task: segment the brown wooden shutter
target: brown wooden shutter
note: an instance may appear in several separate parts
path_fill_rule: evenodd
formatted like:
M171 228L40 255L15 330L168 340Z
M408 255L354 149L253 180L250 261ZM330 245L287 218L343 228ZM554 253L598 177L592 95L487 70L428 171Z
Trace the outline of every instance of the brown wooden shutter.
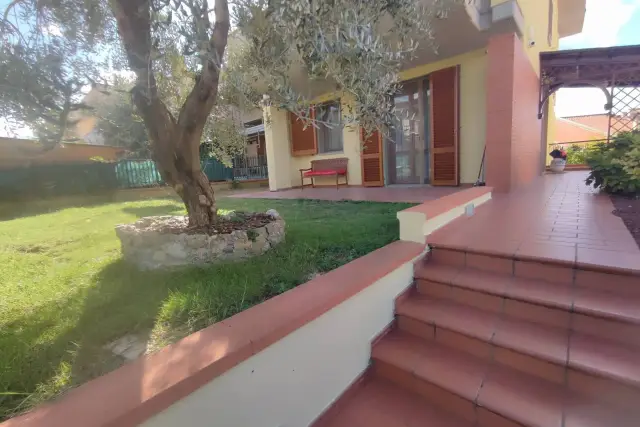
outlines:
M307 126L305 130L303 121L299 120L297 116L294 113L290 112L289 113L291 144L291 152L292 156L299 156L314 155L318 153L317 142L317 137L315 129L313 126ZM311 115L313 119L315 116L315 110L311 109Z
M370 135L366 140L363 128L361 131L361 139L363 142L362 154L361 158L362 166L362 176L363 186L372 187L384 185L384 180L382 166L382 138L380 132L376 131Z
M432 185L459 185L459 67L453 67L434 72L429 77L430 82L431 116L430 167Z

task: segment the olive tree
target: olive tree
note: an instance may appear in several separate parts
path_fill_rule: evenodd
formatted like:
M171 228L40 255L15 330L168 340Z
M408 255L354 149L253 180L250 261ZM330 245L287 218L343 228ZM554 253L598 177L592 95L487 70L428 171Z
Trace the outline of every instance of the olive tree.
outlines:
M2 42L11 49L22 49L41 28L55 29L61 39L69 42L78 58L100 62L109 54L118 59L122 53L123 63L136 77L130 96L146 128L154 158L165 181L174 188L186 205L191 227L205 227L218 220L214 193L200 167L200 145L226 89L229 100L238 101L240 109L266 98L272 105L292 111L313 126L309 111L313 96L306 83L299 84L293 76L302 72L307 82L329 82L333 90L349 95L355 101L347 117L369 132L392 122L394 113L391 96L399 88L398 73L405 62L416 52L419 42L435 45L432 22L446 15L446 8L456 0L12 0L6 8L2 25ZM194 76L178 108L171 108L167 95L161 92L159 82L168 58L177 52ZM225 55L229 39L238 46L238 54L233 62ZM76 73L75 64L60 65L61 73ZM19 117L14 105L0 108L11 117ZM22 100L3 100L3 104L22 104ZM46 36L41 45L51 42Z

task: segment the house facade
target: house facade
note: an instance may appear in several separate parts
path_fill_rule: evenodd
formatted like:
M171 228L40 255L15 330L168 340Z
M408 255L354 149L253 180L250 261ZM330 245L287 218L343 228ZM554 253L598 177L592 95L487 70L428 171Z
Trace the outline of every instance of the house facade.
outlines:
M554 141L555 121L552 102L547 103L539 120L540 67L539 53L558 49L558 38L581 32L585 11L585 0L479 0L454 6L446 19L437 21L434 25L439 47L437 54L429 47L422 48L415 60L401 71L402 89L394 98L395 108L405 114L385 137L375 134L365 142L358 126L340 126L340 117L353 100L339 93L328 92L317 95L315 113L336 126L304 129L301 123L289 112L270 107L264 107L266 149L269 171L269 184L272 191L301 186L300 169L309 168L313 160L347 158L348 183L355 186L379 186L399 184L457 185L475 183L482 169L483 179L498 191L506 191L528 183L544 170L547 140ZM334 177L323 181L320 177L316 185L333 184Z

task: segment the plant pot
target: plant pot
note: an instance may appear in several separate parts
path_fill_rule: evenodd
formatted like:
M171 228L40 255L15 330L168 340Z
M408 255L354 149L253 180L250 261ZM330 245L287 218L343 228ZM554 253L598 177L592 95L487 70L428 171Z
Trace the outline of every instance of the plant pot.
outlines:
M564 171L566 164L566 160L564 160L560 158L556 158L551 161L550 166L550 170L554 173L560 173Z

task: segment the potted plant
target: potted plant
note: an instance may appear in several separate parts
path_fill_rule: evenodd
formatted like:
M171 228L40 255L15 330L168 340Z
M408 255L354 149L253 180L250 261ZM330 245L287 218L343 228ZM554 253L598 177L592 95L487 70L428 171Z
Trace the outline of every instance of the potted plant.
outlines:
M550 170L554 173L560 173L564 171L566 164L567 154L565 150L561 148L556 148L549 153L553 159L550 164Z

